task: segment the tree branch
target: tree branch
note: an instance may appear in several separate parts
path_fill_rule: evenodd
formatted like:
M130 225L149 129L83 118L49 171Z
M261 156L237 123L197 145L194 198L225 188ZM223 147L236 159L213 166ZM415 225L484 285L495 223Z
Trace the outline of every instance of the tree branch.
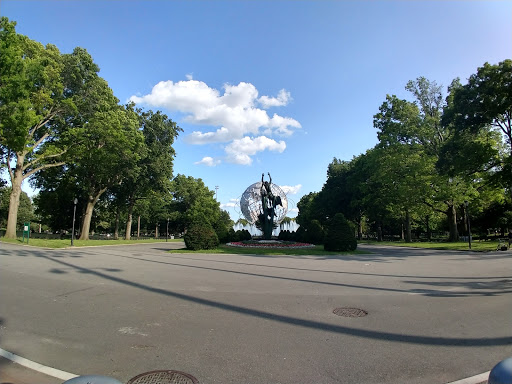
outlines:
M51 155L43 156L40 157L30 162L23 167L23 171L24 171L33 165L40 161L44 159L54 158L62 155L68 151L66 150L65 150L60 153Z
M38 147L49 135L50 134L46 133L31 147L30 146L31 150L27 151L26 152L26 153L34 151L34 149Z
M63 165L66 163L64 162L57 162L59 163L46 164L32 170L23 175L23 179L25 179L32 175L33 174L44 169L50 168L58 166Z
M446 211L440 210L442 209L437 208L432 204L428 202L425 200L424 199L423 203L435 211L441 213L446 214Z
M32 138L36 131L50 121L56 115L58 111L57 110L53 112L52 111L53 107L51 108L50 109L48 115L31 129L29 132L29 137Z
M13 185L14 177L10 163L11 153L10 149L9 148L6 160L6 163L7 167L11 182L11 186Z

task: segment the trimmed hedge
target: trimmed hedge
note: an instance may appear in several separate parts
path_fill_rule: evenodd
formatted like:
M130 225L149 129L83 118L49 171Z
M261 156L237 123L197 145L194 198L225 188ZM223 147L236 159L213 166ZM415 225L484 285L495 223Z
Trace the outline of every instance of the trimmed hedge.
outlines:
M184 237L184 241L187 248L191 250L212 249L216 248L219 244L219 240L217 235L213 228L207 223L193 223L188 229Z
M352 226L341 213L337 213L331 220L328 225L327 232L324 241L324 249L327 251L354 251L357 247L357 241L355 237L354 230Z

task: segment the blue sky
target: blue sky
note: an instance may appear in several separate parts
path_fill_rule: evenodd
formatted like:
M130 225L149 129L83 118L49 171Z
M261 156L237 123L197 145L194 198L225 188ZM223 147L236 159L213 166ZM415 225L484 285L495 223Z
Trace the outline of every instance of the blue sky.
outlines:
M261 179L261 173L271 172L273 181L287 190L293 207L306 193L320 190L326 179L327 166L334 157L347 161L375 145L378 139L371 120L388 93L409 99L404 87L408 81L423 76L447 87L456 76L464 81L487 61L494 64L512 56L512 2L501 1L166 1L41 1L1 0L0 14L17 22L17 31L45 44L53 43L65 54L77 46L86 48L101 69L100 73L122 102L133 100L143 107L164 112L184 129L175 146L174 172L201 178L212 191L218 185L218 199L235 221L240 217L239 209L231 207L249 185Z

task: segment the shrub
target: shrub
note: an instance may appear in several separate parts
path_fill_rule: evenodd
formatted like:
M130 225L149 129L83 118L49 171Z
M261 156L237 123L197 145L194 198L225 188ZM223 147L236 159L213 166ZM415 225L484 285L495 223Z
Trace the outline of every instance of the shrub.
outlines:
M228 232L228 241L231 242L235 242L240 241L239 234L238 230L236 233L235 230L232 228L230 228Z
M216 248L219 244L219 240L214 230L209 223L199 222L191 225L187 231L184 237L184 241L187 249L195 250L208 249L212 249Z
M235 232L238 234L239 240L240 241L244 241L253 239L249 231L245 229Z
M354 229L352 226L341 213L337 213L329 222L326 235L324 241L324 249L328 251L354 251L357 247L357 241L354 234Z
M288 230L283 230L281 231L280 231L278 236L278 240L286 241L290 241L292 237L291 232Z

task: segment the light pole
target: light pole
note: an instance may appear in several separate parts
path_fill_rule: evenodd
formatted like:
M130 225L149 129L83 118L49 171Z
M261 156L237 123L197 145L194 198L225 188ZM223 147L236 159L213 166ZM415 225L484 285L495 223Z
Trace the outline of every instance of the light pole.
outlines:
M167 227L166 238L166 242L168 242L169 232L169 218L167 218Z
M469 248L471 251L471 231L470 222L470 218L469 214L468 209L469 202L467 200L464 202L466 210L466 214L468 230L468 238Z
M74 209L73 216L72 231L71 246L75 245L74 244L74 240L75 226L76 208L76 207L78 200L77 198L74 198Z

